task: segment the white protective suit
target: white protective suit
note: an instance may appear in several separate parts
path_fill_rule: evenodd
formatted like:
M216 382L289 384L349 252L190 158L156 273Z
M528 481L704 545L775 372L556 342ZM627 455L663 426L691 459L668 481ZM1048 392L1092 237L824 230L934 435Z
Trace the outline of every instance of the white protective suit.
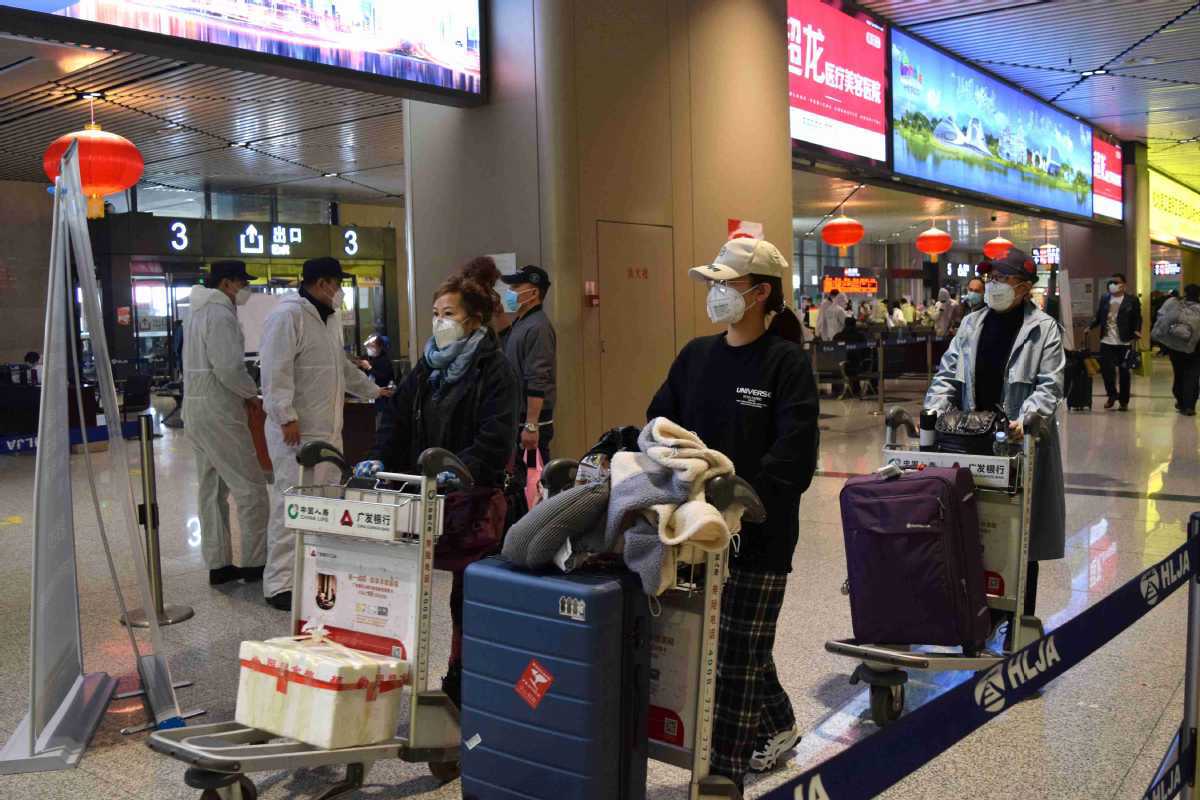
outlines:
M284 443L281 425L298 420L302 444L321 439L341 449L344 395L348 392L363 399L376 399L382 390L345 355L340 315L336 311L324 323L315 305L297 293L287 293L265 320L260 347L264 407L267 417L265 434L274 470L268 534L269 559L264 576L264 595L268 598L292 588L294 538L286 531L283 492L299 483L298 447ZM323 464L314 469L313 484L338 483L340 476L333 465Z
M198 286L191 289L191 313L185 328L183 354L184 396L182 414L186 432L195 452L199 484L198 499L202 554L209 570L233 564L228 501L231 494L236 502L241 541L241 566L256 567L265 564L269 507L265 475L257 459L247 422L245 400L256 397L259 392L244 363L244 339L232 301L222 291Z
M818 317L816 334L819 339L826 342L832 342L834 337L844 329L847 315L842 299L845 295L840 295L832 300L827 300L821 305Z

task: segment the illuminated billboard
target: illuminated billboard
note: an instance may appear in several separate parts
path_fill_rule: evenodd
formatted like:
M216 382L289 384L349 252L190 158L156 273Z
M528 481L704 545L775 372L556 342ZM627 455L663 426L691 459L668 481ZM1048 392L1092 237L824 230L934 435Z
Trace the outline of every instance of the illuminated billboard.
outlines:
M893 157L895 172L1017 203L1092 217L1092 127L899 31L893 29L891 51Z
M1099 215L1118 220L1123 218L1122 156L1120 147L1096 135L1093 140L1093 213Z
M1159 172L1150 169L1148 178L1149 194L1149 227L1151 239L1165 244L1191 246L1192 242L1200 241L1200 194Z
M886 39L884 27L865 16L851 16L820 0L788 0L789 115L791 138L796 141L882 162L886 160Z
M142 49L131 43L121 46L102 26L175 40L238 50L368 77L475 96L481 94L481 0L439 0L434 3L412 0L214 0L5 0L0 6L44 13L92 24L77 40L122 49ZM209 62L207 48L188 48L186 60ZM42 20L42 30L53 30L54 23ZM241 68L254 69L252 58ZM27 32L27 24L15 32Z

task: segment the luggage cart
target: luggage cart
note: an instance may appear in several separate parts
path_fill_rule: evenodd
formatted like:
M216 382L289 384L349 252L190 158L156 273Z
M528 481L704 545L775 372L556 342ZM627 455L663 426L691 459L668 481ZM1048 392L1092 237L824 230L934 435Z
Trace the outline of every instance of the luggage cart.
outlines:
M1043 623L1035 616L1023 614L1028 569L1030 514L1038 442L1042 432L1041 417L1028 417L1021 451L1007 456L969 455L923 451L897 442L897 431L903 427L910 439L915 439L918 433L908 412L896 406L885 418L884 470L917 468L921 465L970 468L975 479L988 607L1009 624L1001 653L983 651L976 653L915 651L905 646L869 644L850 639L826 641L826 651L860 660L849 681L869 684L871 717L880 727L897 720L903 711L908 671L980 671L990 668L1044 634ZM842 591L848 594L848 582Z
M710 774L710 755L714 716L720 607L723 587L728 574L727 551L706 554L702 561L679 564L676 584L657 598L662 610L651 618L651 680L662 670L670 670L672 683L682 688L667 698L658 698L664 705L651 705L648 757L690 771L688 800L738 797L735 785L725 777ZM742 519L761 523L767 516L760 499L747 482L731 475L711 479L705 486L706 500L721 511L738 502L746 509ZM547 497L576 484L578 474L580 483L608 478L605 469L586 464L581 474L579 462L561 458L544 467L541 482Z
M309 486L310 471L321 462L339 465L345 482L350 473L340 453L328 443L311 442L296 456L301 465L300 484L285 491L287 516L296 540L291 633L299 634L305 622L325 622L316 589L316 567L339 562L360 576L376 577L395 590L397 605L387 609L374 609L333 620L328 636L345 644L369 641L374 649L391 642L392 655L405 658L410 666L407 722L393 739L369 745L326 750L241 725L235 721L158 731L147 741L150 748L189 764L184 782L202 791L200 800L253 800L258 795L249 773L346 764L345 778L319 795L318 800L329 800L360 788L372 763L385 757L427 763L432 774L444 783L457 778L460 740L457 710L443 692L428 689L428 673L434 544L441 531L443 498L437 494L437 474L451 470L469 487L474 481L456 456L442 449L429 449L419 457L420 475L378 472L376 482L348 481L347 485ZM399 490L379 488L379 480L400 483ZM398 608L402 609L396 622L388 612Z

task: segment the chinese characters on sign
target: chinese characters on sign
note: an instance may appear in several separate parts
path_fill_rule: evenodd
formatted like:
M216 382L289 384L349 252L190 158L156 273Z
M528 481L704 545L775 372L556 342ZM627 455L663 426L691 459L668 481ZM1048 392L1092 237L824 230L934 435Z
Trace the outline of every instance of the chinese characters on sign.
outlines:
M822 293L827 294L835 290L842 293L855 294L876 294L878 290L878 279L871 277L847 277L825 276L822 282Z
M788 51L790 126L791 139L881 161L886 159L884 83L886 73L885 32L883 27L865 17L849 15L820 0L788 0Z

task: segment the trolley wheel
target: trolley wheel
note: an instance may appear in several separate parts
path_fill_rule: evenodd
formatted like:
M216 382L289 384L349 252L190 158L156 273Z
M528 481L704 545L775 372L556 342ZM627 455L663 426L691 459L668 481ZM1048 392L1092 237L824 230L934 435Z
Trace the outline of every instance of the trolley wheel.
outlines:
M432 775L443 784L451 782L460 777L461 773L461 766L459 761L434 762L428 762L428 767Z
M894 686L876 685L870 686L870 705L871 717L876 724L883 727L897 720L903 712L905 700L905 689L904 684Z
M258 795L256 786L251 780L244 775L238 775L236 782L240 790L240 796L241 800L257 800ZM222 796L217 789L210 788L202 791L199 800L222 800Z

